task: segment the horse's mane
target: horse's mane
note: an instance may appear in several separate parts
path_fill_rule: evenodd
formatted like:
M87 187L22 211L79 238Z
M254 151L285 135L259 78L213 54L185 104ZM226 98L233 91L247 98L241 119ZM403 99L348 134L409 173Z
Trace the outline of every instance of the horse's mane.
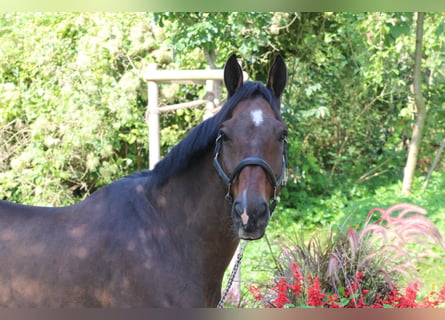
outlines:
M212 117L204 121L193 129L186 137L175 146L171 150L161 161L157 163L152 171L141 171L133 176L142 176L149 175L151 184L161 186L174 176L190 167L196 160L209 151L210 148L214 147L218 132L221 124L230 117L233 110L241 100L247 99L259 94L263 96L268 101L275 113L278 119L281 119L279 101L274 96L270 90L261 83L258 82L246 81L226 102L219 112Z

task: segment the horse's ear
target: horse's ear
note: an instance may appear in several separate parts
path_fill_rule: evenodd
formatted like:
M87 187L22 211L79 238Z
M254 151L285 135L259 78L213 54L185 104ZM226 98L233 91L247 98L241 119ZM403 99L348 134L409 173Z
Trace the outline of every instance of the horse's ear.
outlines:
M287 69L284 60L281 55L278 55L275 60L270 70L269 75L267 86L278 99L280 97L285 87L287 80Z
M225 65L224 70L224 82L228 92L228 97L232 96L243 84L243 72L241 67L238 62L235 54L232 54L229 58Z

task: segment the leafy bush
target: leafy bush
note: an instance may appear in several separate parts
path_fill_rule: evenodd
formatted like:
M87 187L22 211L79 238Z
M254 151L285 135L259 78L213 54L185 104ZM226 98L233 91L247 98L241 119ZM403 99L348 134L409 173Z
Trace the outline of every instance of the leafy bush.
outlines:
M103 185L138 167L146 167L146 127L143 120L144 106L141 102L142 85L136 65L144 66L148 61L140 58L143 53L156 48L157 44L145 14L129 14L123 17L105 13L4 13L0 17L2 61L0 67L3 82L0 86L1 105L0 110L0 139L6 142L2 149L0 180L0 198L30 204L47 204L56 205L71 204Z

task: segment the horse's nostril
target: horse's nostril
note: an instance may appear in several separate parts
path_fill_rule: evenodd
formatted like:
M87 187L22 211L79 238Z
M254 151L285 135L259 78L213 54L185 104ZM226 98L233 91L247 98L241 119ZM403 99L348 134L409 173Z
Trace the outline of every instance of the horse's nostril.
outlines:
M237 215L241 216L244 210L244 209L240 202L235 202L234 206L234 210Z
M268 206L266 202L260 202L257 206L256 208L256 212L258 216L260 216L264 215L268 213Z
M233 210L236 215L241 218L241 221L243 226L247 226L247 225L249 221L249 216L245 207L242 203L243 202L236 202L235 201L234 206Z

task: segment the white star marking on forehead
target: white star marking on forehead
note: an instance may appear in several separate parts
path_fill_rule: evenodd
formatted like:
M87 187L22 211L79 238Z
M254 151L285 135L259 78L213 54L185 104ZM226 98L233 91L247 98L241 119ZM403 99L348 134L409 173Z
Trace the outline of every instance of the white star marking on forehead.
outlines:
M251 111L251 116L252 120L254 123L256 127L257 127L263 123L263 112L260 110L255 110Z

